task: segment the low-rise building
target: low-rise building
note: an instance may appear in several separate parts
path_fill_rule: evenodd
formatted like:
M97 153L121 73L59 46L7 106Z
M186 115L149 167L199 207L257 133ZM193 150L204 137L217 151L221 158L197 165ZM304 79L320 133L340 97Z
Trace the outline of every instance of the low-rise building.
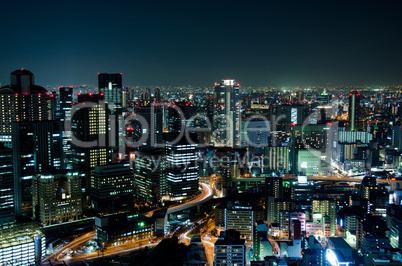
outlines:
M245 256L245 241L240 238L240 232L233 230L228 230L222 233L218 239L215 243L214 247L215 253L214 266L232 265L237 265L239 266L246 265Z
M33 218L39 220L41 224L46 225L53 223L57 223L79 219L82 213L82 201L81 178L77 172L67 172L67 173L52 175L37 175L33 177Z
M46 242L45 235L38 223L29 223L27 224L12 224L0 230L0 264L5 265L37 265L45 254Z
M99 243L102 246L115 246L123 244L129 241L138 241L142 240L151 239L153 235L153 223L150 218L144 216L123 214L118 214L112 216L96 217L95 220L96 232Z

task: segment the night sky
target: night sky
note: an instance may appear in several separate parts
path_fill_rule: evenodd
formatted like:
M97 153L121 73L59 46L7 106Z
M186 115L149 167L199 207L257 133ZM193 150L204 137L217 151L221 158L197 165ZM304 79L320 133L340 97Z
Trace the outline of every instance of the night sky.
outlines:
M226 77L234 78L245 86L292 86L339 85L402 84L402 11L401 1L358 1L352 0L288 1L282 0L216 1L72 1L1 1L0 6L0 52L0 83L9 85L9 73L21 67L31 70L35 75L36 83L43 86L90 84L97 85L97 72L123 73L124 86L146 85L175 85L211 86L214 82Z

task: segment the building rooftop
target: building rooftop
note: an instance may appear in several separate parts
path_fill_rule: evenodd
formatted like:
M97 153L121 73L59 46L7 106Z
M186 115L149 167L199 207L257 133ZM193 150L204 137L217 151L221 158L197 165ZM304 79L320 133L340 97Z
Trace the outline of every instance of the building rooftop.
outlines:
M334 247L334 248L338 249L343 248L351 248L350 246L343 238L339 237L330 237L329 239L328 237L328 242L331 242Z

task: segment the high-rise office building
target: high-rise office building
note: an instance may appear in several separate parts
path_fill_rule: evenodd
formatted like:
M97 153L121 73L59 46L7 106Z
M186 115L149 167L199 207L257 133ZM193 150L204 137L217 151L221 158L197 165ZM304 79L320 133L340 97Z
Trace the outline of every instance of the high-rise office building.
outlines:
M73 102L73 87L59 87L59 91L60 113L60 119L63 124L63 149L65 164L66 168L72 168L72 157L71 136L71 130L65 130L64 125L66 120L71 122L71 113Z
M33 175L43 173L50 173L56 170L64 168L64 162L62 148L62 126L60 121L50 121L16 122L12 124L13 167L15 202L15 212L17 216L31 215L32 207L32 181Z
M125 98L122 84L122 73L115 74L105 73L98 73L98 82L99 94L103 94L105 102L107 102L110 109L121 108L126 106L123 100Z
M232 186L232 178L240 175L240 166L241 160L246 153L246 149L240 148L235 149L227 147L221 147L214 150L214 162L216 162L216 175L221 177L220 182L221 187L223 195L226 196Z
M273 255L273 250L272 246L269 241L268 236L268 229L266 225L263 221L258 221L254 223L253 250L253 254L254 260L262 260L264 257Z
M309 111L309 107L304 104L299 103L295 104L288 104L278 105L277 108L277 118L278 122L282 124L285 123L289 124L300 125L306 122L307 117L308 119Z
M233 229L240 232L240 238L248 240L252 240L253 236L253 226L255 221L254 218L254 214L252 206L228 206L225 210L224 216L225 218L225 230Z
M71 117L71 111L73 103L73 87L59 87L60 107L60 120L63 121L66 119L70 119Z
M174 198L181 197L187 197L195 195L198 190L199 172L199 168L196 163L198 158L196 148L198 144L190 144L184 136L179 141L166 144L166 177L168 188L168 195ZM173 138L178 136L178 134L172 134Z
M91 197L92 207L100 213L112 213L120 211L129 210L133 208L134 182L134 174L133 170L128 163L126 164L114 164L99 166L95 166L94 172L92 173L91 180Z
M327 237L331 236L335 236L336 222L336 202L335 200L325 199L322 199L318 200L313 200L312 204L312 208L313 216L313 218L315 213L318 220L317 222L323 224L325 229L325 236Z
M221 84L215 84L215 98L213 118L214 145L218 147L235 147L240 145L240 109L239 84L233 79L224 79Z
M124 153L125 152L117 149L125 146L124 139L125 130L123 118L122 114L123 110L126 106L127 96L126 92L122 85L122 74L120 73L115 74L105 73L99 73L98 78L99 94L103 96L106 103L109 116L108 116L110 127L108 128L109 134L109 147L113 148L113 158L119 157L118 153L120 152Z
M167 195L167 190L165 170L165 158L164 160L165 151L160 149L152 149L154 150L135 151L135 159L133 160L134 178L134 183L135 199L139 202L147 203L151 205L156 205L163 201L163 197Z
M293 128L292 137L291 161L292 169L293 173L298 173L300 167L305 168L305 166L300 166L301 162L298 161L299 157L299 151L304 149L308 150L312 150L313 153L320 152L321 154L319 160L322 155L326 162L330 161L332 155L331 146L331 125L324 123L326 124L318 124L298 125ZM324 171L326 168L320 170Z
M39 174L33 177L33 207L34 213L33 218L39 220L41 224L45 225L75 220L81 218L82 208L82 202L81 179L77 171L64 173L54 174Z
M136 123L134 130L134 134L137 141L144 137L144 141L139 144L137 148L144 150L148 150L158 148L162 148L164 144L163 137L163 107L159 106L153 104L149 106L139 106L134 109L135 116L133 117L134 121L136 118L139 123Z
M51 97L45 88L34 84L34 76L32 72L24 69L20 69L12 72L10 76L11 84L0 88L0 104L1 108L0 117L0 142L4 142L7 147L12 147L12 123L20 121L37 121L48 120L52 118L52 104Z
M178 102L173 105L175 107L173 108L167 108L167 123L168 131L171 132L181 133L186 126L193 127L195 126L193 125L187 125L187 123L195 114L196 116L196 106L191 102Z
M289 172L290 168L290 147L286 146L282 146L280 147L265 147L264 150L264 155L265 155L263 163L264 163L264 171L268 171L266 172L272 171L285 172L285 173Z
M361 116L361 107L360 105L361 95L358 90L354 91L352 90L349 96L349 104L348 115L348 119L350 123L350 131L358 131L363 129L362 127L362 123L360 122Z
M158 88L155 88L155 92L154 99L155 102L161 102L161 93L160 88L156 87Z
M90 182L91 172L94 170L95 166L101 165L105 165L110 162L111 155L111 151L108 145L108 136L107 111L105 106L103 103L103 96L98 94L86 94L84 95L78 95L78 103L82 104L81 108L76 108L71 119L71 128L73 139L72 143L73 155L72 166L73 170L78 171L83 178L83 182L82 186L84 190L84 206L89 205L90 201L89 197L90 193ZM77 143L74 138L82 142L84 143Z
M14 185L13 166L12 149L10 148L4 147L4 144L0 143L0 186L1 190L0 195L0 226L11 223L15 220L14 211Z

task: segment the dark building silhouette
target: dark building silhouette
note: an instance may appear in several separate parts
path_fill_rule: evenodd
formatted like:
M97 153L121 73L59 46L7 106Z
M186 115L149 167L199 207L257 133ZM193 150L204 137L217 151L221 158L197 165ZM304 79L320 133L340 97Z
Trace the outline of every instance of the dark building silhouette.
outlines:
M33 175L43 173L51 173L56 170L64 168L64 162L62 148L62 126L60 121L35 121L31 122L16 122L12 124L13 142L13 164L15 204L15 212L17 216L30 216L32 209L32 179Z
M349 101L348 118L350 125L350 131L357 131L362 130L363 127L361 121L360 123L361 115L361 107L360 105L361 95L358 90L354 91L352 90L349 96Z
M14 199L14 183L13 168L12 149L10 148L4 147L4 144L0 143L0 186L1 190L0 197L0 226L11 223L15 220L14 211L15 200Z

